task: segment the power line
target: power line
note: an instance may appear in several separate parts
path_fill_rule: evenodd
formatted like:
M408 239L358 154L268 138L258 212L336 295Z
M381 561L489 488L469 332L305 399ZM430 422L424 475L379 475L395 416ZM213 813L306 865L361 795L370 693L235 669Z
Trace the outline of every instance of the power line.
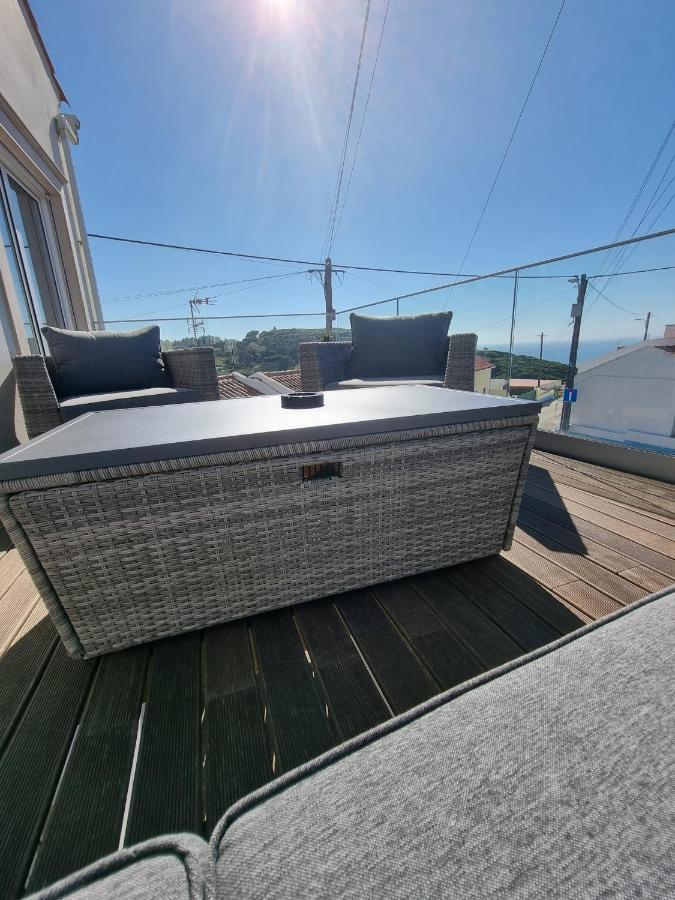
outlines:
M88 233L88 237L107 241L159 248L244 259L317 267L323 267L323 262L312 261L274 256L270 256L184 245L120 236L107 235L96 233ZM418 276L445 277L461 277L459 273L455 272L423 270L417 270L335 263L335 268L346 269L354 271L365 271ZM520 277L531 279L559 279L572 277L565 274L549 274L547 275L525 275ZM475 274L467 277L474 277Z
M522 316L525 313L552 301L569 292L577 289L574 287L567 287L567 288L531 305L521 309L518 313L518 317ZM509 321L512 316L509 315L489 323L479 323L476 327L481 330L485 330L505 321Z
M526 270L604 251L620 246L639 243L675 234L675 228L669 228L661 231L633 237L617 242L598 246L579 251L507 268L482 275L468 277L455 281L391 297L353 308L342 310L336 312L341 314L359 309L374 307L379 305L443 290L466 284L498 277L518 272L521 279L520 272Z
M651 163L649 168L642 181L623 219L612 240L617 241L620 237L643 193L649 180L655 169L669 141L675 127L675 119L671 124ZM604 260L602 261L600 271L603 272L609 267L611 253L607 253Z
M612 278L619 274L617 270L620 265L628 260L635 250L635 246L630 247L628 253L624 252L628 249L629 244L626 244L616 258L618 261L613 272L607 277L602 289L604 292ZM675 198L675 191L666 203L650 223L649 228L653 227L661 217ZM596 297L587 311L586 319L588 315L594 309L600 297ZM668 185L661 193L657 199L657 202L668 188ZM643 217L638 225L643 221Z
M323 267L323 262L312 261L274 256L270 256L176 244L119 236L107 235L96 233L87 233L90 238L135 245L192 252L210 255L224 256L228 257L315 267ZM460 277L459 273L443 271L428 271L369 266L345 265L336 263L335 268L396 274L439 277ZM565 275L540 275L536 276L522 276L530 278L565 278L571 276Z
M245 314L201 317L203 322L210 321L233 320L264 319L271 319L305 317L324 317L326 312L319 312L313 311L311 312L275 313L264 314L250 313ZM155 322L161 321L166 322L184 322L187 316L179 316L177 317L132 318L109 320L107 319L94 322L95 325L129 323L142 321Z
M95 233L88 233L88 237L114 242L199 253L203 254L283 263L316 267L323 267L321 262L245 253L169 243ZM436 277L461 277L459 273L442 271L416 270L336 263L334 267L359 272L361 271ZM526 275L520 274L519 278L549 280L571 278L571 274ZM618 275L628 275L670 270L675 266L663 266L616 273ZM555 258L545 262L567 260L588 252L600 252L596 248L590 251L583 251ZM604 245L610 248L635 241L628 241ZM675 230L668 230L657 233L657 237L669 235ZM588 276L592 278L607 277L601 273ZM476 273L464 277L471 278L484 277ZM643 240L651 234L638 239ZM507 272L516 271L510 268Z
M334 239L337 213L339 206L340 196L353 115L366 37L371 4L371 0L367 0L364 22L353 89L342 150L338 170L338 174L329 216L327 231L322 256L329 256Z
M176 289L168 289L132 295L125 295L111 298L107 298L101 301L105 303L112 302L128 302L133 300L144 299L180 293L192 293L196 291L206 290L214 288L263 281L275 280L288 277L293 275L304 274L309 270L303 269L296 272L286 273L278 275L271 275L225 282L200 285Z
M488 206L503 168L536 82L540 72L567 0L562 0L561 4L535 71L525 98L508 141L477 222L467 246L459 268L460 275L483 220ZM448 303L452 292L451 288Z
M207 300L213 300L228 296L256 288L259 284L250 284L233 290L210 296ZM138 320L144 320L143 317L154 315L156 313L167 312L178 308L183 305L182 303L167 308L163 307L155 310L145 311L138 316L131 318ZM298 274L304 274L304 272L283 274L275 276L271 276L278 280L291 277Z
M380 54L387 19L391 0L387 0L385 11L383 19L376 53L369 85L364 107L359 131L356 142L350 171L345 190L341 208L334 232L333 240L337 237L341 224L353 176L361 140L364 129L368 108Z
M621 276L638 274L649 273L660 271L667 271L675 269L675 265L673 266L666 266L646 268L628 271L621 271L614 273L613 277L621 277ZM593 279L602 278L606 276L603 274L596 274L587 276L588 280Z
M635 247L629 248L625 247L618 254L615 261L614 271L609 275L604 285L605 289L611 280L611 279L622 273L618 271L620 266L625 264L635 251ZM652 211L656 205L675 181L675 174L669 181L666 186L654 200L654 194L652 200L632 233L635 234L637 230L643 223L648 213ZM675 197L675 191L667 201L656 216L651 221L648 228L652 228L665 212Z
M640 313L635 312L624 307L614 301L610 298L604 293L604 289L600 289L596 288L592 283L591 288L601 297L611 304L611 305L633 317L638 317Z

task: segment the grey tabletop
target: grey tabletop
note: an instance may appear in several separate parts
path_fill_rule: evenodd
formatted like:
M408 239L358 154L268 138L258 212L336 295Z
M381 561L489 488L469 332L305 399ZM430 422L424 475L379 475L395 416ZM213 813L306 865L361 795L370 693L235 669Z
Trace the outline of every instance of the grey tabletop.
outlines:
M431 387L402 386L325 392L325 406L311 409L283 409L277 396L88 413L0 456L0 481L37 475L58 474L83 470L292 443L336 438L535 414L540 410L540 403Z

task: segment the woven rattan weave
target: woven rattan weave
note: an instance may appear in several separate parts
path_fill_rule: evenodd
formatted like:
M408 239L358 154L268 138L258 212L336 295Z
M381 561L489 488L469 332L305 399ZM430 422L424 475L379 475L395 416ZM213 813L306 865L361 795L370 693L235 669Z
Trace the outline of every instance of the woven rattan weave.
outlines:
M538 417L521 417L298 444L52 476L39 476L0 484L0 514L45 601L69 653L87 657L264 611L493 554L510 545ZM312 473L340 473L337 477L305 477L310 465Z

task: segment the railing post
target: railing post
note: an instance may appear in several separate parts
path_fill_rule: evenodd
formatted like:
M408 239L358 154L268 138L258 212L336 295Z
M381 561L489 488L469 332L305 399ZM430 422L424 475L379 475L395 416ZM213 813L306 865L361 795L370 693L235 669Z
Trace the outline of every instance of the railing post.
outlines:
M512 364L513 348L515 329L518 290L518 281L519 273L516 269L514 279L511 325L508 362L506 388L506 395L510 397L510 392L512 372Z

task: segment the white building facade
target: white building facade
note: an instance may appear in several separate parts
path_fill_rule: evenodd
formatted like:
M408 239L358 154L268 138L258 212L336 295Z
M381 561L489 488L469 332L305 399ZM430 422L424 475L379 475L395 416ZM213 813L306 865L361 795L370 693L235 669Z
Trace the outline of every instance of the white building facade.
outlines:
M102 318L69 145L78 142L78 119L61 111L66 99L56 77L30 8L25 0L0 0L0 237L0 452L26 439L11 366L11 356L44 352L40 327L45 324L89 330Z
M581 365L575 380L579 395L571 410L570 431L580 435L675 452L675 335L626 347Z

